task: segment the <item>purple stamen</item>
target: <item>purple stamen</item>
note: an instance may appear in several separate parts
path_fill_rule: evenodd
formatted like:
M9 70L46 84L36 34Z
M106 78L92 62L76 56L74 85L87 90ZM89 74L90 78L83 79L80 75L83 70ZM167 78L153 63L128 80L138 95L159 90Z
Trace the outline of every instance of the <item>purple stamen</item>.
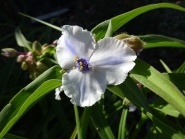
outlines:
M91 66L89 62L90 61L85 60L87 59L81 58L77 60L76 63L76 67L78 67L78 69L82 72L86 72L90 70L91 70Z

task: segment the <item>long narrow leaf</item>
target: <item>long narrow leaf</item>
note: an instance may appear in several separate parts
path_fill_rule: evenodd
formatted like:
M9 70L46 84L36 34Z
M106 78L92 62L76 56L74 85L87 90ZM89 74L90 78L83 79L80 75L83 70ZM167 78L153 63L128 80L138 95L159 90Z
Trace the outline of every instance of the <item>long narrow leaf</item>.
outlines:
M174 72L181 73L185 73L185 62Z
M37 102L43 97L51 91L56 88L62 85L60 81L55 79L51 79L42 84L37 90L32 93L33 92L27 92L23 90L19 93L29 93L30 95L30 96L26 98L28 99L17 97L13 99L12 99L8 105L5 110L1 111L0 120L6 120L6 124L2 130L0 134L0 138L4 136L13 125L18 121L20 117L22 117L25 112L29 109ZM11 115L9 116L8 117L8 112ZM7 118L9 119L4 119ZM3 116L4 115L6 116Z
M169 103L175 108L183 115L185 116L185 98L179 90L167 79L159 72L151 66L144 62L138 59L136 61L136 65L133 70L132 70L130 75L142 84L160 96Z
M18 45L26 48L27 51L31 51L32 43L26 40L26 39L21 32L19 28L16 28L15 33L16 40Z
M105 37L111 37L112 35L112 22L110 18L108 28L106 32Z
M125 13L112 18L111 17L112 23L112 31L115 32L117 30L126 23L128 22L139 15L151 10L153 10L159 8L172 8L178 10L185 11L185 8L183 8L177 5L169 3L160 3L158 4L154 4L141 7ZM106 32L108 28L109 22L109 20L105 21L99 24L95 27L92 30L93 33L96 34L96 39L98 40L104 37Z
M173 83L175 84L177 88L181 90L185 90L185 73L164 73L163 75Z
M110 127L107 122L102 112L100 105L96 103L96 104L92 106L92 109L93 113L91 113L91 117L92 121L94 124L95 128L97 131L99 135L102 139L115 139L115 138Z
M91 112L91 107L87 107L84 109L84 113L82 119L82 126L81 127L82 139L85 139L86 138L86 134L89 121Z
M120 90L120 94L122 93L123 95L133 103L141 107L142 107L148 111L150 111L150 109L145 97L144 96L137 86L135 82L133 81L132 80L130 77L126 77L128 78L121 84L117 86L109 87L107 88L112 92L116 94L114 95L118 95L114 92L116 92L116 90Z
M50 27L59 31L61 31L63 30L59 27L51 24L38 19L28 15L22 13L18 13L26 17L41 23Z
M126 121L128 113L128 107L125 106L122 111L122 113L119 126L118 139L125 139L126 127Z
M149 35L147 35L139 36L141 40L142 39L146 44L147 45L143 48L146 49L150 48L165 47L174 47L185 48L185 41L178 39L165 36L161 35L151 34Z
M160 61L161 63L167 72L170 73L172 72L170 68L168 67L166 63L164 63L161 59Z
M156 117L149 112L147 112L143 110L143 111L148 117L149 118L151 119L155 126L158 134L160 138L169 139L184 139L185 137L184 135L172 127L171 127L166 124L161 120Z
M45 72L35 80L28 85L19 92L3 109L0 113L0 138L4 136L8 131L18 120L25 112L26 111L41 98L47 94L49 92L62 84L60 80L56 80L57 78L60 79L61 74L60 74L59 70L60 70L59 66L56 66L51 68ZM50 81L46 81L49 80L51 80ZM49 79L54 79L52 80Z

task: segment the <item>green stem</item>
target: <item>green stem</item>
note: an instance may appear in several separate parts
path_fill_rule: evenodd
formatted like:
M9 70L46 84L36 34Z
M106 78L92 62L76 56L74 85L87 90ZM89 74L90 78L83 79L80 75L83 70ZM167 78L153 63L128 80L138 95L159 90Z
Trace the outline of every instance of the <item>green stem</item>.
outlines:
M79 116L78 109L76 105L74 105L75 118L76 122L78 135L78 139L82 139L82 136L80 128L80 123Z
M142 128L142 127L147 119L147 116L143 113L142 112L141 118L137 125L136 124L136 128L131 137L131 139L135 139L137 136L139 132Z
M128 106L123 106L123 109L121 118L119 126L118 139L125 139L126 127L126 121L128 113Z

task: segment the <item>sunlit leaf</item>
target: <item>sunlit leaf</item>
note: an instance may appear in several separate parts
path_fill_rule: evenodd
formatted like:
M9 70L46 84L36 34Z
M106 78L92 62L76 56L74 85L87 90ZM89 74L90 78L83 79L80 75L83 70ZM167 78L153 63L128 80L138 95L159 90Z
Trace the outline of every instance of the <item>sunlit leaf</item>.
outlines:
M141 40L142 39L146 44L147 45L143 48L146 49L150 48L165 47L174 47L185 48L185 41L169 37L161 35L151 34L149 35L147 35L139 36Z
M181 73L185 73L185 62L174 72Z
M118 89L119 93L119 94L123 94L122 96L124 96L128 99L133 103L139 106L144 108L148 111L150 111L150 109L145 97L144 96L140 90L139 89L135 82L129 77L127 77L127 78L122 84L115 86L111 86L107 87L107 89L116 94L114 95L117 95L117 91ZM118 95L119 96L120 96L122 95Z
M118 138L119 139L124 139L125 138L126 128L126 121L128 113L128 107L125 106L122 111L122 113L119 125Z
M144 62L138 59L136 61L136 65L132 71L130 72L131 77L135 78L135 79L148 88L161 97L165 100L175 108L183 115L185 116L185 98L182 94L173 83L172 83L159 72L151 66Z
M108 28L106 32L105 37L111 37L112 35L112 22L110 18Z

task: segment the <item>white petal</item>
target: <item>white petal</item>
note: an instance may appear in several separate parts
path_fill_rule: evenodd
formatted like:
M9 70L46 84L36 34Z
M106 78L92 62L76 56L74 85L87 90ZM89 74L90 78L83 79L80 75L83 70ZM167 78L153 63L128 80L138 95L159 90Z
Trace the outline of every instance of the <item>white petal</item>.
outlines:
M71 98L71 102L76 105L83 107L87 106L91 106L95 103L100 100L102 94L105 92L107 83L105 77L100 74L101 73L95 72L91 72L83 73L78 70L79 69L73 69L75 70L70 70L63 74L62 82L64 90L64 92L67 96Z
M55 91L55 99L57 100L61 100L61 98L59 94L63 91L63 86L56 88Z
M116 85L121 83L125 80L127 76L129 71L134 67L135 63L133 62L136 58L136 55L134 51L126 44L122 41L112 38L104 38L98 42L95 48L95 50L90 60L91 65L95 66L94 67L94 70L99 72L103 74L106 78L109 85L110 84Z
M129 112L134 112L135 111L137 107L133 104L130 104L129 107Z
M89 59L90 56L94 50L95 42L95 40L91 32L88 31L78 26L72 26L66 25L62 27L62 34L63 34L58 41L57 50L56 52L59 65L63 68L65 69L69 69L73 67L75 65L74 60L77 55L80 59L81 58Z

